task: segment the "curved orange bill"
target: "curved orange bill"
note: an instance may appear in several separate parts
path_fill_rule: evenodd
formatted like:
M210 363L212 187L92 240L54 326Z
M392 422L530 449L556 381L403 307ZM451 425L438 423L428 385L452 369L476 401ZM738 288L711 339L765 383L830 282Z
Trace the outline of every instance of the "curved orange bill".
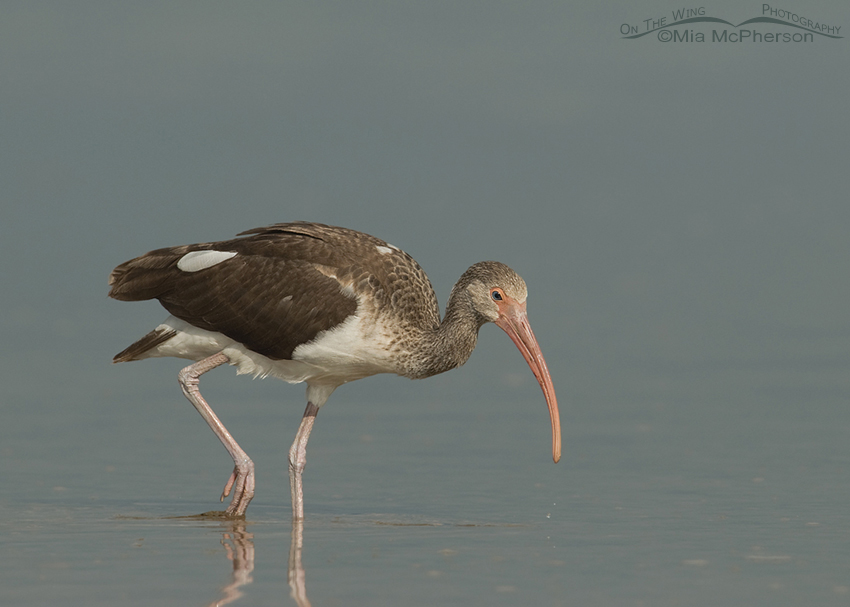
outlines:
M553 459L556 463L560 460L561 452L561 442L559 412L553 383L541 350L534 335L528 320L525 303L521 304L514 300L508 298L499 304L499 316L495 324L505 331L520 351L534 374L542 389L548 406L552 428L552 441Z

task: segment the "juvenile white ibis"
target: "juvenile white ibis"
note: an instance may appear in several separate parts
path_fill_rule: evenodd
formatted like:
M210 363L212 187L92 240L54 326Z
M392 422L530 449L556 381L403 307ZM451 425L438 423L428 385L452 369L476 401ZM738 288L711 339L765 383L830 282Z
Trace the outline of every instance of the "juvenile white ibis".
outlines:
M171 316L146 335L115 356L113 363L168 356L196 361L179 372L181 389L231 454L235 466L220 499L234 493L225 514L242 518L255 492L254 465L201 395L198 387L200 375L227 362L236 367L237 373L276 377L291 383L307 382L307 407L288 456L294 520L304 519L302 474L306 461L306 445L318 411L340 384L380 373L392 373L418 380L465 364L476 345L478 330L487 322L496 322L518 347L543 390L551 418L553 461L560 460L560 422L553 382L526 315L527 288L522 278L501 262L478 262L465 271L452 290L442 322L435 293L425 273L411 256L380 239L348 229L298 221L249 230L231 240L158 249L119 265L110 275L110 297L127 301L158 299Z

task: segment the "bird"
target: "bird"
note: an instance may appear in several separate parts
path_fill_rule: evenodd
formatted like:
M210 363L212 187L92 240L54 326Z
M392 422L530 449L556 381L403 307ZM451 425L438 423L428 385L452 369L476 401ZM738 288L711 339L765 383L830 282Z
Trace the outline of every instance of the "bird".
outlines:
M170 315L163 322L114 357L115 363L158 357L175 357L194 361L177 374L182 391L224 445L235 463L220 500L234 494L223 516L242 519L255 493L255 466L199 392L200 376L226 363L235 367L238 374L277 378L290 383L306 383L307 405L289 452L289 472L293 521L304 520L303 473L306 463L306 447L318 412L339 385L383 372L414 379L427 378L465 364L476 345L479 329L490 321L502 328L516 345L542 388L552 424L552 459L557 464L561 455L561 430L554 384L526 314L527 288L522 278L505 264L489 260L471 265L453 287L442 320L436 294L425 272L410 255L383 240L355 230L308 222L289 222L247 230L232 239L157 249L118 265L109 275L110 297L122 301L158 300Z

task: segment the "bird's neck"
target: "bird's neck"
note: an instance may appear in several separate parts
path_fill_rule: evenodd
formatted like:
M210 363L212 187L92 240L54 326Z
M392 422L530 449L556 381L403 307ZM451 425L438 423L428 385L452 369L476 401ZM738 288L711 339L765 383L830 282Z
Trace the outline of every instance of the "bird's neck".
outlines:
M424 357L421 361L422 377L427 377L444 372L464 364L469 358L477 342L478 331L485 322L474 311L471 298L464 285L458 282L453 289L446 308L446 313L440 325L425 335L423 352Z

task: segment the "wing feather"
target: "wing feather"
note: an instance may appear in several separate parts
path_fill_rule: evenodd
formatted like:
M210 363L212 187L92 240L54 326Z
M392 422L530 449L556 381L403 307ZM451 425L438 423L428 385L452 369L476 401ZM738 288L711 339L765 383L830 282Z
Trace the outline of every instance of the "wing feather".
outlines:
M433 288L421 267L406 253L378 238L353 230L313 223L297 222L278 224L249 230L230 240L158 249L120 265L110 275L111 298L128 301L158 299L171 314L202 329L219 332L272 359L289 359L297 346L338 325L364 305L363 314L376 318L382 315L394 315L398 325L430 330L440 325L440 314ZM206 250L236 252L235 256L196 271L185 272L177 267L178 261L189 252Z
M251 349L272 359L289 359L297 345L311 341L319 333L334 327L356 312L357 302L352 292L344 293L339 281L320 272L311 261L303 260L311 255L289 239L263 242L244 238L228 241L159 249L119 265L110 276L111 297L127 301L157 299L173 315L201 329L219 332ZM183 272L176 264L187 252L198 250L235 251L238 255L197 272ZM321 257L325 263L349 263L326 251Z

